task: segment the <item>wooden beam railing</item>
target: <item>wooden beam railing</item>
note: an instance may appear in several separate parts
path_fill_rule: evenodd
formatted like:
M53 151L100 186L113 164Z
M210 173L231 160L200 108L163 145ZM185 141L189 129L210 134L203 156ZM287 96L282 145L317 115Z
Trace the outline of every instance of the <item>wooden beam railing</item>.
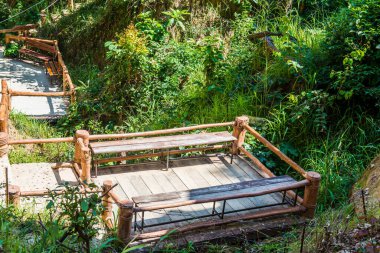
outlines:
M258 217L267 217L278 214L287 213L301 212L305 217L312 218L314 214L316 206L320 179L320 175L315 172L306 172L298 165L248 125L248 118L244 116L236 118L235 122L216 123L152 131L133 133L90 135L86 130L78 130L74 137L43 139L11 140L7 143L12 145L23 144L34 144L49 143L72 142L75 147L74 159L72 166L78 174L85 188L91 180L91 155L88 143L92 140L104 140L143 137L176 133L209 128L233 126L233 135L237 139L232 147L232 154L237 155L241 153L248 157L261 172L263 173L264 177L275 177L275 174L271 171L247 150L243 146L245 136L247 132L254 135L257 139L303 176L306 179L276 190L285 192L292 197L297 197L293 190L300 187L304 189L303 199L298 197L297 201L298 205L294 207L259 212L254 214L245 214L238 217L232 217L221 221L217 221L214 225L225 224L243 219L250 219ZM198 202L193 200L185 201L174 204L145 208L139 207L134 207L133 202L120 198L113 190L112 181L105 181L103 185L103 197L102 202L105 208L102 217L108 227L113 227L115 223L112 222L112 204L115 203L119 207L118 226L117 230L119 238L124 242L128 242L131 238L131 233L132 219L135 211L147 211L159 208L170 208L188 205L197 204ZM229 199L247 197L253 197L272 193L272 191L265 190L258 192L227 196L222 197ZM148 238L167 233L167 229L152 233L146 233L139 235L138 239ZM179 154L183 152L190 152L205 149L209 147L202 147L193 149L181 150L173 150L171 154ZM125 157L104 158L102 162L125 160ZM205 227L200 223L188 225L185 230ZM140 159L150 157L150 154L138 154L131 157L134 159ZM225 145L217 145L209 148L214 149L225 148ZM15 198L26 195L24 193L16 193ZM165 151L161 154L167 154Z
M35 29L38 27L38 24L29 24L25 25L19 25L12 27L14 28L6 29L0 29L0 33L14 33L16 32L20 34L25 34L30 31L28 30Z
M0 107L0 132L3 132L8 133L8 121L10 109L10 103L11 103L8 86L6 80L1 80L1 95L2 95Z
M32 92L22 91L10 90L10 96L35 96L56 97L60 97L69 96L72 104L76 101L75 96L75 86L72 81L67 67L64 62L62 55L58 46L58 40L51 40L35 38L14 35L10 34L6 34L5 39L6 43L10 43L10 41L29 41L42 43L50 45L50 47L53 46L52 50L58 64L62 70L62 76L61 74L62 82L62 92ZM51 53L50 51L47 53Z
M276 147L262 136L256 131L251 127L245 123L244 128L245 129L270 150L274 153L282 160L295 170L305 178L307 178L307 172L301 167L291 159L283 153Z

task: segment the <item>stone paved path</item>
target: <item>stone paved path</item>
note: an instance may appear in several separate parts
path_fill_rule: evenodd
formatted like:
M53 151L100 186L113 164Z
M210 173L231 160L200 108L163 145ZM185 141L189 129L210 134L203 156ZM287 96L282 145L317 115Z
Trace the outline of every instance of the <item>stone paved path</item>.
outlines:
M21 91L52 92L61 90L57 85L51 85L49 78L45 73L45 69L42 67L27 61L22 61L15 59L4 58L3 53L4 48L0 46L0 79L4 79L7 80L8 85L11 89ZM30 97L18 96L16 97L12 97L12 110L23 113L30 116L38 118L45 118L58 117L64 115L69 104L68 98L56 97Z

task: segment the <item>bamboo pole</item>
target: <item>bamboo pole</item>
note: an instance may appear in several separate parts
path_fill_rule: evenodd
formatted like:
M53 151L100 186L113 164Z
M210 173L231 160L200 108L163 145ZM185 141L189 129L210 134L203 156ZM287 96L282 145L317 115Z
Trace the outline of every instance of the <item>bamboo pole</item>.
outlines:
M133 214L133 202L129 200L122 200L119 204L119 215L118 224L117 235L120 241L121 241L126 244L130 242L131 237L131 233Z
M315 211L317 202L318 193L321 177L319 173L315 172L307 172L306 177L310 182L305 188L303 205L306 209L306 211L303 215L308 218L313 218L314 216Z
M233 142L232 149L232 155L236 155L239 154L239 147L241 147L243 145L245 137L246 131L247 130L243 127L249 123L249 120L247 116L242 116L240 117L236 117L234 124L232 136L233 135L237 140Z
M307 178L307 172L291 159L280 151L280 150L263 137L256 131L251 127L248 125L244 125L245 129L249 132L257 139L269 149L278 156L278 157L289 165L298 172L305 178Z
M255 213L251 214L253 213L242 215L229 217L221 220L217 220L203 221L187 225L176 229L176 233L182 233L187 232L193 230L205 228L210 228L216 226L224 225L236 222L240 222L245 220L249 220L269 217L277 215L296 213L302 212L306 209L302 206L295 206L297 207L292 207L280 209L274 209L262 211ZM167 234L173 230L162 230L160 231L155 231L153 232L140 234L135 237L136 240L141 240L153 238L158 238L163 236Z
M134 133L116 134L110 134L92 135L90 136L90 140L114 139L129 138L140 137L144 137L157 135L161 135L175 133L189 131L216 127L233 126L235 122L226 122L222 123L216 123L199 125L193 126L176 128L160 130L141 132Z

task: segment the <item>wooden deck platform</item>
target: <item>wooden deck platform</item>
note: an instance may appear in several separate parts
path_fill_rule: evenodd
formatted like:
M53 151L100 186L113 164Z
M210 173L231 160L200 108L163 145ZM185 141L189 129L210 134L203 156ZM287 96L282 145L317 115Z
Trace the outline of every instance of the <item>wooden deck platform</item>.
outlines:
M113 191L122 198L131 199L138 196L187 190L235 183L264 178L261 172L243 158L239 156L234 157L233 164L230 164L230 157L223 154L213 154L202 157L190 158L183 158L176 160L171 160L169 169L166 169L166 162L158 162L142 164L113 166L99 169L98 179L99 183L105 180L111 180L119 185ZM211 214L213 203L206 203L154 211L145 213L145 224L149 226L160 223L210 214ZM238 199L227 200L226 211L254 208L259 206L270 205L282 202L282 193L274 193L269 195ZM190 224L200 219L155 226L144 229L144 232L148 232L158 230L175 228ZM240 214L255 213L257 209L225 215L226 219L230 215L236 216ZM220 210L223 202L218 202L215 207ZM219 219L218 217L209 217L202 220ZM286 205L269 207L272 209L286 206ZM138 223L142 218L139 212L137 219ZM116 204L113 210L117 211Z

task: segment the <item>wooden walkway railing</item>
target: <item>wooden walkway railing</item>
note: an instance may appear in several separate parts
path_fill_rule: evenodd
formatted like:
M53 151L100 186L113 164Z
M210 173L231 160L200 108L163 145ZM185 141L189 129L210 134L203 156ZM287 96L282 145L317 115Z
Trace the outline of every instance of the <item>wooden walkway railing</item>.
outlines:
M75 102L75 87L72 81L67 67L65 64L58 46L58 40L50 40L35 38L20 36L9 34L5 34L5 40L7 44L11 41L30 41L39 42L47 44L54 46L55 50L54 55L56 55L56 61L58 62L59 66L62 70L62 92L31 92L25 91L9 90L10 96L38 96L55 97L70 96L71 102Z
M264 195L281 190L285 192L287 195L296 199L296 205L292 207L287 207L271 210L265 210L254 213L245 214L216 221L198 222L180 228L177 232L185 232L190 230L219 225L223 225L243 220L268 217L283 214L301 213L304 217L311 218L314 216L317 200L319 185L321 179L319 174L315 172L308 172L303 169L251 127L248 125L248 116L237 117L234 122L219 123L152 131L136 133L97 135L90 135L86 130L78 130L74 137L46 139L9 140L7 145L30 144L53 143L72 142L75 148L74 160L67 165L71 164L79 176L84 188L91 182L91 154L89 146L90 141L107 139L108 140L161 135L202 129L233 126L233 131L232 135L236 138L231 149L232 154L237 155L241 153L248 157L256 167L260 169L265 177L275 177L274 173L266 167L255 157L243 147L246 133L251 134L292 168L301 175L304 179L288 186L283 186L279 189L265 190L246 195L251 197ZM103 204L105 208L102 217L108 227L113 227L116 222L112 222L113 216L112 203L116 203L119 208L118 225L117 229L119 238L126 243L131 240L131 230L134 214L138 209L131 200L123 199L118 196L113 190L112 182L107 180L103 182ZM138 240L160 237L168 233L168 229L159 231L144 233L137 236ZM10 191L10 199L14 199L14 196L26 196L29 195L19 191L16 186L16 190ZM302 199L292 191L299 188L303 188L304 194ZM46 194L46 192L39 192L29 193L30 196ZM173 206L178 205L178 203L174 203Z

